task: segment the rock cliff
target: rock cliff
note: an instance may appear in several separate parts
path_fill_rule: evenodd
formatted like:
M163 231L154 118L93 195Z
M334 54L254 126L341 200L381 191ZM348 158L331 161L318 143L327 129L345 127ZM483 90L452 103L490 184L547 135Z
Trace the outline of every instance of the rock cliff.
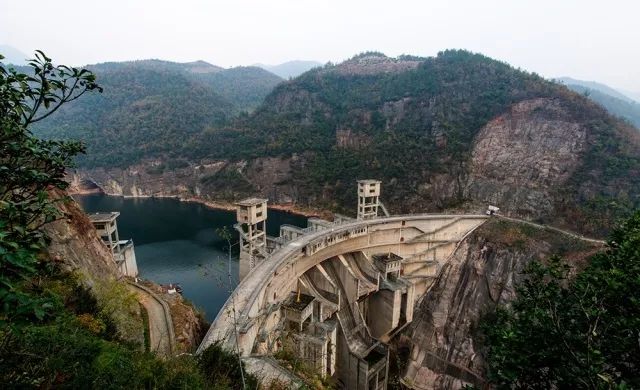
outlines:
M57 206L61 213L61 218L44 226L44 231L48 239L48 253L50 258L60 264L65 271L81 273L90 285L98 280L113 279L120 277L111 253L98 236L94 227L77 203L70 198L66 198L64 193L60 191L54 191L50 195L58 200Z
M415 313L413 322L396 341L395 348L410 350L403 376L404 382L417 389L458 389L468 383L481 387L485 373L482 342L477 327L479 321L484 314L494 311L496 306L510 302L515 296L515 287L522 278L522 272L528 263L534 260L544 260L555 254L561 255L571 265L576 268L583 267L586 258L600 249L601 245L583 241L571 237L521 224L498 219L489 221L469 236L457 249L448 263L437 276L433 285L423 297Z
M480 130L475 139L471 153L470 170L465 187L466 198L485 204L489 203L498 205L511 214L526 218L538 218L542 216L557 214L554 202L556 189L566 186L567 182L581 163L580 159L586 148L587 136L587 129L573 118L560 101L546 98L540 98L520 102L514 105L505 113L492 120Z

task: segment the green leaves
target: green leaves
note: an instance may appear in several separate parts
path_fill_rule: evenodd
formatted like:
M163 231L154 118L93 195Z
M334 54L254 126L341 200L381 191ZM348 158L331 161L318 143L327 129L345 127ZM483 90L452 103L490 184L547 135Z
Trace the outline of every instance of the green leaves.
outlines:
M500 388L623 388L640 386L640 290L640 211L613 232L607 251L594 256L589 266L574 278L570 278L570 268L556 256L545 263L533 263L526 269L526 278L519 288L517 298L510 307L500 308L495 315L485 320L482 326L488 348L489 378Z
M60 217L59 212L49 194L55 188L64 189L68 186L64 180L65 172L74 157L85 150L80 143L36 139L28 129L29 125L50 115L62 105L74 100L87 91L99 89L92 74L85 70L53 65L50 58L41 51L36 51L35 58L28 63L33 69L33 75L22 74L0 66L0 172L2 179L0 183L0 320L23 321L44 319L53 306L46 298L39 298L29 290L30 279L37 275L40 262L39 255L44 248L41 226Z

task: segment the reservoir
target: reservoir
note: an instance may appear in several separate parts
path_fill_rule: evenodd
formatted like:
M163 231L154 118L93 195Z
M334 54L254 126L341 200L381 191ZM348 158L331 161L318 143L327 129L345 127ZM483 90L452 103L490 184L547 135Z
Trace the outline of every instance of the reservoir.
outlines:
M183 289L183 296L189 300L199 309L205 312L206 319L211 322L230 294L230 287L228 277L228 261L227 242L217 235L216 230L225 227L233 233L231 272L233 290L238 280L238 244L238 237L233 228L236 216L234 211L212 209L197 203L184 202L170 198L126 198L98 194L74 196L87 214L102 211L117 211L121 213L117 220L120 239L133 238L140 277L160 284L179 283ZM267 228L268 235L278 236L280 225L287 224L306 227L306 217L271 209L268 211Z

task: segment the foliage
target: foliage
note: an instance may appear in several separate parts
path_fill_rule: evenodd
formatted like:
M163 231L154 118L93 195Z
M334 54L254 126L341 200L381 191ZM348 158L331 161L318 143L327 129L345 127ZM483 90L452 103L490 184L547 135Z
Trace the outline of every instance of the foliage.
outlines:
M139 304L134 293L129 290L125 284L112 279L97 281L94 286L95 294L98 298L97 303L99 310L96 314L99 319L112 322L117 333L117 338L125 340L130 339L134 341L139 339L135 336L142 334L143 330L140 322L138 318Z
M532 263L527 270L527 277L517 292L517 298L511 306L499 309L494 316L485 320L482 328L486 338L490 380L500 388L637 388L640 384L640 346L637 341L640 334L640 211L612 233L607 251L594 256L589 265L573 279L569 279L569 267L556 257L551 259L548 264Z
M53 201L49 197L47 191L52 188L66 189L67 183L63 180L66 168L70 165L74 156L84 151L79 142L44 141L33 137L27 126L46 118L65 104L78 98L88 91L102 90L95 82L95 76L86 70L53 65L50 59L38 50L35 58L29 62L33 75L21 74L0 65L0 173L2 177L0 184L0 320L43 319L52 304L43 299L30 296L20 289L20 282L34 275L40 262L38 255L44 244L40 229L44 224L57 218L58 214Z
M52 139L81 139L86 142L88 153L77 161L82 167L109 166L126 167L148 158L179 159L185 137L200 133L210 126L222 126L241 110L254 109L281 79L274 75L259 68L249 67L223 69L204 63L184 64L155 60L98 64L87 67L99 76L105 91L102 95L88 97L71 106L64 107L53 119L35 127L34 132L41 137Z
M624 96L614 96L609 94L607 90L602 90L589 86L589 84L578 84L580 83L570 79L565 81L564 81L569 89L586 96L597 103L601 104L605 108L614 115L626 119L637 128L640 128L640 103L635 102L630 99L624 99Z
M199 355L198 360L198 365L205 376L208 383L212 384L214 389L242 389L242 374L238 362L238 358L224 349L219 343L214 343ZM258 387L257 377L247 374L245 369L244 377L247 389L254 389Z

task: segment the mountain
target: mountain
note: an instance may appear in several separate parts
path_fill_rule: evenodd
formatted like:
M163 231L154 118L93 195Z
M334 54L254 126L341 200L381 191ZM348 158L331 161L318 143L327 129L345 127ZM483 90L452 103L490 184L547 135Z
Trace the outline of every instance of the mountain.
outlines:
M256 108L273 89L278 84L284 80L276 75L261 68L251 66L249 67L236 67L215 72L200 73L194 74L195 78L210 86L218 93L230 101L240 109L250 111Z
M639 136L632 127L612 117L601 107L561 86L478 54L461 51L444 51L434 58L404 57L390 58L378 53L366 53L334 66L315 69L277 87L253 115L233 128L211 131L188 147L192 158L246 160L244 176L261 193L276 201L288 201L347 211L355 204L354 180L369 177L382 179L385 190L384 200L394 212L439 211L455 208L480 211L488 204L495 204L508 214L594 232L603 227L608 216L630 205L638 205L640 157ZM264 179L269 168L274 171L274 180Z
M393 58L374 52L360 54L340 64L313 69L292 80L279 84L253 113L204 131L190 133L173 143L167 156L132 160L128 167L115 168L103 159L101 169L83 169L79 174L89 176L111 193L131 195L173 195L231 201L250 194L268 197L271 202L351 212L356 201L354 181L363 177L383 180L383 200L392 213L459 211L483 212L489 203L500 207L502 213L602 236L616 219L640 204L640 134L632 126L609 115L604 108L570 89L487 57L465 51L448 50L428 58L408 56Z
M255 66L262 68L279 76L284 79L294 78L305 72L314 68L322 66L323 64L319 62L315 61L310 61L295 60L282 63L277 65L273 65L257 64Z
M182 73L191 80L211 88L218 94L236 106L237 110L251 110L259 105L267 94L271 92L274 87L283 80L274 74L257 67L239 67L226 69L203 61L198 61L186 63L179 63L157 60L143 60L127 62L112 62L87 66L99 76L101 72L106 72L114 70L128 69L129 72L144 71L175 72Z
M566 78L556 79L561 82L571 89L586 96L605 107L609 112L616 116L626 119L635 126L640 129L640 103L605 85L593 82L587 82Z
M195 80L185 72L174 69L175 63L167 66L157 61L140 61L128 63L112 63L89 66L95 73L104 90L102 94L94 93L62 108L49 120L35 124L34 133L45 138L67 138L84 140L89 152L78 161L88 166L98 165L121 166L145 156L163 156L169 154L182 143L185 136L216 124L222 124L234 114L235 106L209 86Z
M88 66L96 75L99 82L104 89L102 94L91 94L80 100L64 107L49 120L36 125L33 130L37 135L47 138L67 138L84 140L89 152L78 160L83 166L126 166L146 158L171 158L181 147L185 138L213 126L223 125L240 112L253 109L282 79L259 68L249 67L226 69L200 61L188 63L178 63L156 60L102 63Z
M587 81L575 79L568 77L560 77L555 80L564 84L569 85L574 85L582 87L589 90L595 90L618 99L621 100L632 103L638 103L637 101L623 93L605 84L600 83L592 81Z
M2 61L6 64L21 65L25 65L30 57L19 50L11 46L7 45L0 45L0 53L6 58Z

